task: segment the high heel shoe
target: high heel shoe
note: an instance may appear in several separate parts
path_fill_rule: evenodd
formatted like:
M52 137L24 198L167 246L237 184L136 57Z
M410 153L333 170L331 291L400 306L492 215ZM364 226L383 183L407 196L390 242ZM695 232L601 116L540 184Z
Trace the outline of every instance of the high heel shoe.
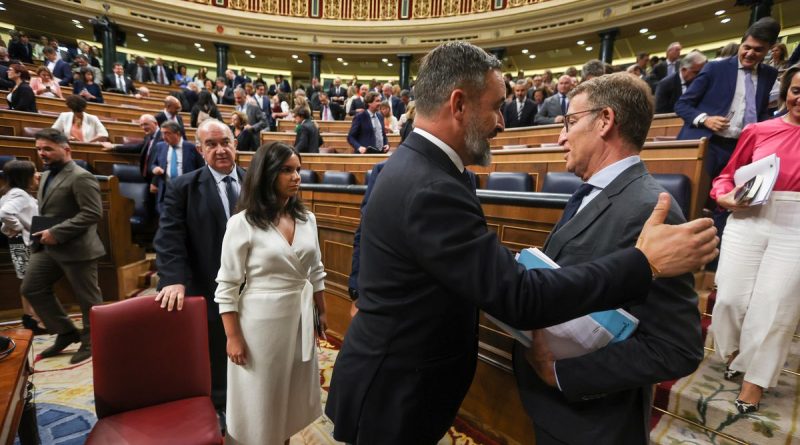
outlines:
M758 411L760 404L759 402L755 403L751 403L745 402L737 398L734 403L739 413L744 414L752 413Z
M38 324L35 319L31 316L23 313L22 320L22 324L25 329L32 330L34 335L43 335L48 334L47 330L42 328L38 326Z
M731 381L742 375L743 374L739 371L733 370L726 366L725 370L723 372L723 378L726 380Z

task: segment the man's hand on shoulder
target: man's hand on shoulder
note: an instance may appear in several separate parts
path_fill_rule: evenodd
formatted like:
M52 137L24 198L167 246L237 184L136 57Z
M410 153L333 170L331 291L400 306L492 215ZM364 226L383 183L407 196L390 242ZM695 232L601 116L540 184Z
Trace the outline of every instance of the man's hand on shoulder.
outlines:
M172 311L176 307L178 311L182 310L185 293L185 286L182 284L175 284L169 285L161 289L155 298L155 301L161 303L161 308L165 308L169 311Z
M668 193L662 192L652 214L646 222L635 246L646 256L655 277L672 277L696 270L716 257L719 252L717 248L719 242L713 222L710 218L702 218L678 225L669 225L664 223L669 211L672 199Z

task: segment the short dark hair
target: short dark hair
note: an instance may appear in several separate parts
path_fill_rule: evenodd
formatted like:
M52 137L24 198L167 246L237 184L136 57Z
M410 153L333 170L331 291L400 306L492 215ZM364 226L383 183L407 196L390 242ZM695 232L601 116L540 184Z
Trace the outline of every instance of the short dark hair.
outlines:
M770 17L763 17L749 27L742 39L742 43L749 37L753 37L754 39L766 42L771 46L775 44L781 29L779 23L774 19Z
M113 65L114 67L118 66L122 67L123 65L123 64L119 62L115 62Z
M374 102L375 98L380 96L378 92L373 91L369 91L366 95L365 97L364 104L368 105Z
M91 73L93 82L95 82L99 80L95 78L94 72L90 67L86 66L79 69L79 75L82 81L86 83L86 75Z
M301 117L305 120L306 119L310 118L310 112L308 108L304 106L296 106L293 111L294 115Z
M23 81L29 81L30 79L30 74L27 68L23 65L18 63L14 63L14 64L9 65L9 69L13 69L19 76Z
M82 112L86 109L87 105L87 101L82 97L74 94L67 96L65 102L68 108L74 112L78 112L78 113Z
M63 146L68 145L68 138L61 130L53 128L46 128L42 129L35 133L34 138L36 140L46 140Z
M46 46L48 47L44 47L42 51L43 54L53 54L55 53L55 49L50 46Z
M779 93L780 100L785 103L787 99L788 95L788 90L792 82L792 78L800 72L800 64L797 64L787 69L783 74L782 74Z
M491 71L501 69L501 63L497 58L478 47L469 43L457 41L445 43L434 49L424 56L421 62L415 86L415 96L417 113L423 116L431 116L436 113L439 107L448 100L453 91L460 88L466 90L467 94L478 97L476 93L483 89L487 80L487 74Z
M580 94L586 94L586 98L590 108L611 108L615 114L615 120L620 136L637 152L641 150L645 142L654 114L654 100L651 88L642 80L623 72L593 78L580 84L569 93L570 99Z
M593 59L586 62L582 67L582 78L586 79L588 77L598 77L602 76L606 74L605 69L605 63L598 59Z
M301 160L301 155L290 146L281 142L274 141L258 148L252 159L246 176L237 207L237 211L244 211L246 220L252 225L266 230L283 210L294 218L303 221L307 220L306 209L298 196L290 198L283 209L275 190L275 182L285 162L294 154Z
M23 190L28 190L32 184L35 171L35 166L32 162L25 160L12 160L5 163L3 167L3 172L6 179L6 183L0 190L0 195L4 195L12 188L19 188Z

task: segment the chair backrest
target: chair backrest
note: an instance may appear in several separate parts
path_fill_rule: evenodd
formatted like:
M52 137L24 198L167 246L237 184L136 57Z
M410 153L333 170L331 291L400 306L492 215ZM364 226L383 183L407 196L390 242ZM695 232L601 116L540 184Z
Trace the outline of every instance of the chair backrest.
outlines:
M16 159L16 157L12 155L0 155L0 170L2 170L6 162L8 162Z
M300 169L301 184L312 184L317 183L317 174L312 170L304 169Z
M28 137L33 138L37 132L38 132L44 128L36 127L23 127L22 136L24 137Z
M145 183L145 179L142 175L140 170L138 166L134 165L126 164L113 164L112 169L112 175L118 178L120 182L135 183Z
M531 176L524 172L491 172L488 176L486 189L493 190L507 191L524 192L530 192L534 191L533 182Z
M210 396L211 377L207 335L207 312L205 299L201 297L187 297L181 311L166 311L151 297L138 297L111 304L94 306L90 314L95 402L97 417L101 418L122 412L191 397Z
M583 181L573 173L567 172L548 172L545 177L542 187L541 192L546 193L551 193L572 194L579 188Z
M79 166L85 170L92 172L92 170L87 161L80 159L73 159L74 162Z
M688 177L682 174L652 174L653 178L672 195L680 207L685 217L688 217L691 203L691 183Z
M355 177L353 173L344 171L326 171L323 176L322 184L350 185L355 184Z

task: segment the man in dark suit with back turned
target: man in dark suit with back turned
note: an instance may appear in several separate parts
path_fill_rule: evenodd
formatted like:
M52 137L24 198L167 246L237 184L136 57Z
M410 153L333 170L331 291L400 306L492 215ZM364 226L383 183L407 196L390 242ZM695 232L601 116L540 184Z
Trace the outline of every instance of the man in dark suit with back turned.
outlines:
M648 298L624 304L623 308L639 320L639 326L631 337L582 356L555 360L538 332L532 348L526 351L518 342L514 349L514 367L522 402L534 424L537 445L580 444L647 445L653 384L682 377L694 371L703 357L703 348L694 282L691 273L672 278L658 278L651 284ZM639 156L653 117L653 99L649 85L627 73L618 73L584 82L570 93L570 105L565 120L568 125L561 133L558 143L566 149L566 169L586 181L571 199L560 222L545 242L544 253L563 267L582 263L634 246L651 209L665 190L650 176ZM679 206L673 200L666 222L673 225L685 222Z
M446 433L471 382L477 362L478 308L519 328L543 327L597 310L615 307L646 296L655 270L662 276L682 275L715 256L716 239L710 220L699 220L679 227L660 224L670 204L663 198L635 248L625 249L591 263L554 270L525 270L499 242L495 233L487 228L479 200L463 166L472 164L487 165L492 161L489 141L503 126L501 107L506 97L499 60L477 47L461 41L441 45L423 58L416 83L416 128L386 163L372 191L361 229L358 312L350 325L334 369L325 413L334 421L334 439L357 444L434 444Z
M707 61L706 55L698 51L692 51L683 58L679 63L679 68L677 72L661 80L657 85L655 91L655 113L673 113L675 104L703 68Z
M203 155L208 165L179 177L168 186L164 201L159 227L153 242L157 255L156 259L159 276L159 292L156 298L166 310L181 309L185 295L201 295L206 299L209 330L209 346L212 376L212 401L218 410L224 410L226 399L226 338L214 295L217 285L215 279L220 266L221 247L228 219L233 211L244 179L244 170L235 165L236 152L233 134L226 125L214 119L208 119L197 128L197 135Z
M527 82L524 80L518 80L515 85L514 90L514 99L505 105L503 113L506 128L528 127L534 125L534 119L536 114L537 108L534 102L527 97Z
M33 233L31 238L39 236L42 248L32 254L20 291L25 295L49 331L58 334L53 345L41 352L41 357L51 357L58 354L72 343L81 342L80 349L70 358L70 363L75 364L91 357L90 312L92 306L103 303L98 283L97 261L106 252L97 232L97 224L103 217L103 208L98 180L93 175L72 162L70 147L66 136L58 129L45 129L36 133L35 142L40 159L47 169L42 175L37 196L40 216L54 218L57 222L45 230ZM58 280L65 275L82 310L83 332L79 332L54 295L53 287Z
M368 147L372 147L380 151L385 152L389 150L388 140L384 126L384 118L378 110L381 102L381 97L377 92L371 91L366 94L364 99L367 107L366 111L358 114L353 119L348 135L348 142L353 148L356 154L362 154L367 153Z
M299 153L319 153L319 148L322 142L319 130L311 118L311 114L309 113L308 109L302 106L297 106L293 112L295 121L298 126L297 132L294 143L295 150Z

